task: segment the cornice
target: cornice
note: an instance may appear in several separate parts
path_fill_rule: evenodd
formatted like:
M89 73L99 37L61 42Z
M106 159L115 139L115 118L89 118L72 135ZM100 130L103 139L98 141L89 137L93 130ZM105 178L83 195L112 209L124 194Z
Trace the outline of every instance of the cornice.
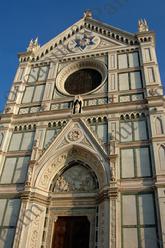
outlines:
M155 186L155 178L134 178L132 179L124 179L118 180L118 184L119 190L121 193L128 192L133 192L150 191L150 190L152 191Z
M124 30L113 26L109 24L102 22L92 18L89 19L88 20L87 18L86 23L97 25L103 28L105 28L110 31L115 32L119 33L117 34L122 34L132 39L133 38L135 38L135 34Z
M76 114L73 116L77 116L83 118L83 117L87 117L91 115L100 115L104 114L105 115L117 113L124 113L134 111L138 111L146 109L146 110L150 107L158 107L163 106L163 102L159 95L159 97L153 97L149 98L154 100L153 101L148 103L147 102L146 100L140 101L129 102L122 104L124 103L110 103L102 105L97 105L97 109L96 106L87 106L83 108L83 112L80 114ZM23 123L25 122L29 122L29 118L31 123L32 122L46 121L64 119L69 119L73 118L72 110L70 109L64 109L62 110L53 110L40 112L31 114L21 115L8 115L4 114L2 119L1 120L0 124L12 122L10 123L15 124L22 122ZM10 117L11 118L7 118L5 117Z

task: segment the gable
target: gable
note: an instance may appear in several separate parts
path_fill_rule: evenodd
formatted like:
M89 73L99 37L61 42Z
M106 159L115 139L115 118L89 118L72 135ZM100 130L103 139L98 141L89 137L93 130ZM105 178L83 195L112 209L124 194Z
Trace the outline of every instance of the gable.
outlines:
M69 145L77 145L88 148L90 150L94 153L98 154L98 153L106 159L107 153L105 149L102 145L97 136L92 132L84 121L80 119L76 119L78 120L71 120L62 130L56 137L55 135L53 140L52 138L51 141L44 152L39 159L39 160L43 160L45 158L51 157L53 154L66 147Z
M123 48L129 45L137 44L136 36L132 34L113 27L109 25L102 23L91 18L86 19L82 18L77 22L64 31L41 47L37 46L31 55L33 56L33 61L54 57L58 58L65 57L76 54L80 54L90 52L94 52L97 48L97 50L108 49L116 47L119 48ZM28 51L28 54L22 54L23 56L31 54Z
M39 50L38 53L42 55L42 59L52 58L57 59L68 58L66 57L77 55L75 56L80 55L80 56L84 54L93 52L98 51L96 52L100 51L117 47L118 48L122 48L126 47L126 45L121 43L122 42L115 41L110 38L106 37L103 37L103 35L98 34L87 29L82 29L79 33L75 34L64 42L61 42L61 44L57 45L53 48L54 41L52 41L52 45L50 46L52 50L48 52L44 55ZM37 53L35 57L38 57ZM43 50L42 47L41 50Z
M34 174L33 181L36 186L45 190L48 190L51 182L57 172L64 167L66 162L68 164L73 161L81 161L86 163L91 166L91 168L97 173L99 180L101 186L104 182L110 175L110 169L107 158L107 153L101 145L97 137L90 130L82 119L76 118L78 119L71 120L64 128L61 132L52 142L49 146L36 162L37 166L36 165Z

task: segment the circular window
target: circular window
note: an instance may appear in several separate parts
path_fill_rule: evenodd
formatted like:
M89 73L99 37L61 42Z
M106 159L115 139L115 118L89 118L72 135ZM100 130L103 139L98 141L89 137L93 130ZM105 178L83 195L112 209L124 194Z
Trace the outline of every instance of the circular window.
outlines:
M107 77L107 70L106 66L102 62L95 60L82 60L84 61L80 61L73 63L72 63L61 70L57 76L56 83L57 88L59 92L65 95L70 95L74 96L75 95L88 94L99 89L104 83Z
M102 76L97 70L91 69L81 69L71 74L66 80L64 86L65 90L70 94L75 95L83 94L93 90L99 86L101 84L102 80Z

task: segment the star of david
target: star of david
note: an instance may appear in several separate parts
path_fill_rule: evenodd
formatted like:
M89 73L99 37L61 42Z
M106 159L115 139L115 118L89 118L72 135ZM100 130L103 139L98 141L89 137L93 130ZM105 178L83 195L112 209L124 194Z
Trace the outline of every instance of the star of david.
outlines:
M81 38L76 38L75 41L76 45L75 47L81 48L83 51L87 46L95 44L94 40L93 42L94 36L89 35L85 34L83 34Z

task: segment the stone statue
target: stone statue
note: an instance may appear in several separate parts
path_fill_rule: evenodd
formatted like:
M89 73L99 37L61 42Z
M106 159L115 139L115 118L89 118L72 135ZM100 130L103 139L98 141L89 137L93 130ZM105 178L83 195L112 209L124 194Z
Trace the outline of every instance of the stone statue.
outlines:
M111 165L110 169L111 171L111 181L116 181L115 172L115 165L113 165L115 164Z
M56 191L65 191L63 192L67 191L65 192L69 191L69 187L68 182L67 183L63 176L61 176L57 179L56 184Z
M38 137L34 140L33 147L31 158L32 160L36 160L36 156L38 151L39 143L39 138Z
M92 12L90 10L86 10L84 13L84 19L91 18L92 18Z
M28 169L27 178L26 182L25 183L26 186L30 186L31 184L32 176L33 172L34 164L30 164Z
M149 30L149 28L146 20L144 19L145 20L141 19L138 21L138 31L141 32L148 32Z
M73 114L81 113L82 109L82 98L80 96L76 96L74 100L73 107Z

